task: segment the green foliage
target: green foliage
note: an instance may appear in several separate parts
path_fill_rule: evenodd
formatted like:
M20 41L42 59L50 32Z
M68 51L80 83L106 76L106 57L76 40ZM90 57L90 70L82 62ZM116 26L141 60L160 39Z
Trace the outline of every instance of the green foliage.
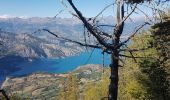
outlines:
M84 93L83 91L84 96L84 100L99 100L103 98L107 98L108 96L108 91L109 81L110 83L109 78L109 72L110 72L109 68L107 69L105 69L105 71L102 76L102 80L97 82L89 83L86 87Z
M142 99L144 98L144 96L145 92L143 88L144 88L139 82L135 80L130 80L132 81L128 82L128 84L127 84L125 89L127 90L124 90L128 92L126 93L132 97L130 98L139 99L137 100Z
M144 83L144 82L144 80L140 82L143 82L142 84L149 88L147 88L147 90L150 95L148 97L153 100L169 100L170 98L170 63L170 44L169 46L170 38L170 30L169 32L170 26L170 20L166 20L168 21L162 22L157 24L152 27L153 44L153 48L157 49L158 55L157 59L145 59L141 61L140 65L142 73L146 75L147 76L149 81Z
M169 37L169 27L170 23L165 22L161 24L156 24L153 28L151 32L144 32L136 36L132 39L132 43L127 47L130 49L138 49L147 48L146 50L138 51L133 53L133 56L140 57L144 57L140 59L136 59L137 63L135 63L134 59L125 59L126 65L124 65L124 67L120 69L119 94L119 99L122 100L169 100L169 93L170 95L169 88L169 82L170 70L166 70L169 65L166 64L168 63L162 63L169 61L169 58L167 53L170 49L168 44L170 40ZM125 54L131 56L130 52L125 52ZM166 45L166 47L162 46L162 44ZM156 36L155 34L160 34Z
M158 63L160 62L154 59L145 59L141 61L140 66L141 72L146 76L148 77L146 78L141 78L139 79L141 84L147 89L147 92L146 97L152 100L169 100L169 96L168 89L169 87L167 79L166 81L168 74L167 75L166 70Z
M169 43L170 39L170 29L169 31L170 27L170 20L167 21L162 23L159 23L153 26L152 32L154 39L154 46L158 52L159 54L159 59L160 63L165 65L167 67L167 71L168 69L170 72L170 62L169 64L170 60L170 41Z
M69 75L67 79L63 79L61 82L61 86L62 85L60 90L59 95L57 98L60 100L78 100L79 98L79 91L78 80L76 75Z
M85 90L84 95L84 100L99 100L103 97L100 95L100 90L101 92L99 84L93 84L95 83L91 84L88 84Z

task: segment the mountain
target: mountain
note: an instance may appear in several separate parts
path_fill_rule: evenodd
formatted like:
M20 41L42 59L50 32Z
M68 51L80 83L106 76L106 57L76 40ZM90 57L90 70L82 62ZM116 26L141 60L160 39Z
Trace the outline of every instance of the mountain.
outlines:
M23 33L19 34L15 34L13 33L0 31L0 40L2 43L1 49L0 50L4 53L2 54L1 55L1 59L4 56L9 55L22 56L20 57L27 58L62 58L68 56L70 56L78 53L82 51L82 49L76 45L74 44L70 44L68 45L66 41L65 44L61 43L63 44L57 43L59 44L52 43L43 39L36 37L33 36L29 34Z
M69 36L74 36L76 38L78 36L77 34L81 35L80 34L82 31L83 27L80 26L81 23L75 19L59 18L54 18L44 17L46 18L32 17L34 18L29 18L25 19L21 18L9 18L3 19L5 18L0 18L0 29L4 31L10 32L18 34L22 33L26 33L36 35L34 36L40 37L47 36L51 36L50 34L42 32L41 33L37 33L33 34L36 31L39 29L48 29L54 32L57 32L57 34L61 34L62 36L71 37Z
M83 40L83 25L81 21L79 19L75 18L57 18L47 17L41 18L41 17L23 18L19 18L16 17L12 18L0 18L0 29L4 31L11 32L19 34L20 33L27 33L32 34L39 37L51 37L51 35L43 32L34 34L36 33L33 33L39 29L48 29L52 31L53 32L55 32L60 35L71 38L72 39L77 39ZM143 23L145 21L138 18L137 18L132 21L134 22L128 21L126 22L124 30L124 33L129 34L132 32L135 27ZM99 21L99 25L102 24L106 25L104 24L114 25L116 21L114 17L112 16L109 16L105 17L96 19ZM104 31L106 31L110 33L112 33L113 30L112 27L98 27L100 28Z

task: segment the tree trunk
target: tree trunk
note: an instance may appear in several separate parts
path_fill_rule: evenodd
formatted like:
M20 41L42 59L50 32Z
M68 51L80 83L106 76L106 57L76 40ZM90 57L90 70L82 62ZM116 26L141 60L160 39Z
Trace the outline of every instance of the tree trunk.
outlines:
M118 94L118 82L119 78L118 74L119 60L119 50L118 52L119 47L118 46L120 41L120 37L123 31L124 23L123 21L122 23L122 21L124 17L124 4L123 0L117 0L117 26L115 30L114 29L113 37L114 37L112 41L113 46L113 50L111 52L111 62L110 66L111 72L110 80L111 80L109 87L109 93L108 100L117 100Z
M119 53L118 49L113 49L111 55L111 65L110 63L111 74L110 78L109 93L108 100L117 100L118 92L118 79L119 81L118 77L118 73L119 59ZM116 48L119 44L119 37L114 39L113 40L114 48Z
M110 79L111 81L109 87L109 99L107 100L117 100L118 90L118 59L115 58L115 56L119 54L118 53L116 50L112 52L114 53L111 54L111 65L110 63L111 73Z

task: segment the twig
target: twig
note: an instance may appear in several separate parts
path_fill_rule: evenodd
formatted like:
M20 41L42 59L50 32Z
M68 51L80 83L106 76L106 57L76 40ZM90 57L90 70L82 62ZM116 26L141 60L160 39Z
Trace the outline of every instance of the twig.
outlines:
M60 0L63 5L70 14L78 18L79 19L80 19L79 16L78 16L71 11L64 2L63 0Z
M65 10L61 10L53 17L55 18Z
M130 17L130 16L135 10L137 6L137 3L134 8L132 10L121 22L116 25L118 27Z
M114 25L107 25L103 24L101 25L97 25L97 27L117 27Z
M85 26L92 35L97 39L100 44L110 49L112 49L112 46L107 43L104 41L103 42L103 37L102 37L99 35L97 35L102 33L102 32L92 26L81 13L79 10L78 12L78 10L73 3L72 0L67 0L68 2L77 14L82 22L83 22ZM97 33L99 34L96 34Z
M151 23L153 21L151 20L150 20L149 16L143 11L137 7L135 8L138 10L146 16L146 18L148 18Z
M88 44L84 43L86 44L76 41L63 37L59 36L56 34L47 29L39 29L39 31L45 31L60 39L61 39L74 43L79 44L79 45L88 47L101 49L103 47L96 45Z
M154 58L152 57L134 57L127 55L119 54L119 56L130 58Z
M147 50L150 48L143 48L141 49L119 49L119 51L129 51L127 52L131 51L129 52L135 52Z
M99 16L107 9L111 6L115 4L111 4L109 5L108 5L100 12L93 18L93 23L97 18Z
M135 62L136 64L137 62L137 61L133 55L133 54L130 50L129 52L133 58ZM126 44L125 46L128 48L128 46Z
M136 35L134 34L138 34L136 33L146 25L149 24L147 25L151 25L147 22L144 23L144 24L137 28L133 34L127 38L128 39L123 42L119 44L121 45L117 46L120 47L126 43L133 37Z

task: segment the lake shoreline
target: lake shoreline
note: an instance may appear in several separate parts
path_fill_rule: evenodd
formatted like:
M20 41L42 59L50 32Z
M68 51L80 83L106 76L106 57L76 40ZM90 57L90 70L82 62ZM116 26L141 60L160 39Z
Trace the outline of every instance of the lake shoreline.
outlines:
M18 65L18 68L21 68L21 70L14 72L13 72L9 74L4 76L3 81L5 77L15 77L26 76L30 75L34 73L40 72L44 73L61 74L67 73L76 69L77 67L88 64L100 64L101 66L102 59L101 50L94 50L93 52L83 52L78 55L66 57L67 58L57 59L53 58L45 59L40 59L27 62L20 63L20 65ZM108 66L110 62L110 57L107 55L105 55L105 65ZM92 56L91 54L92 53Z

